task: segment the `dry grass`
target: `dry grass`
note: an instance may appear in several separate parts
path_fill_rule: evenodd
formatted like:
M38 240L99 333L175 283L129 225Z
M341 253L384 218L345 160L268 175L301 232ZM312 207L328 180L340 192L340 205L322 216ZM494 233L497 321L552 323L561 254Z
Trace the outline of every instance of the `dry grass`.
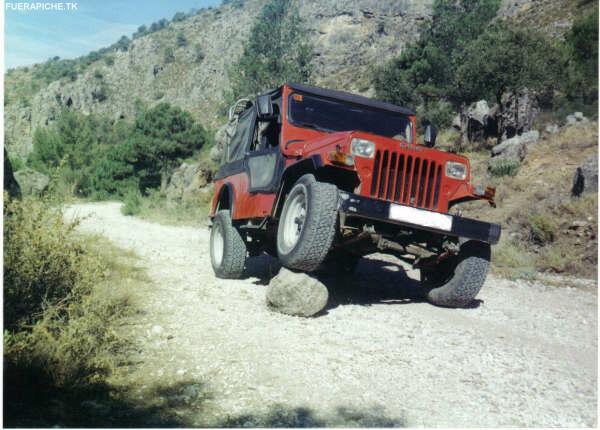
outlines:
M592 193L579 198L572 198L570 194L573 176L577 167L589 156L597 157L598 145L598 126L595 121L588 124L562 128L556 136L543 134L539 142L530 148L524 161L514 176L492 177L487 172L488 152L473 152L463 153L471 159L473 182L496 186L498 207L493 209L484 202L473 202L459 206L465 216L501 223L503 229L503 239L494 252L495 268L504 274L512 267L515 273L531 273L531 269L595 278L597 269L597 193ZM572 225L575 220L586 222L586 227L577 228Z
M205 193L201 194L199 198L194 200L182 202L170 202L162 195L157 191L153 192L146 196L140 199L138 216L144 219L164 225L176 225L199 226L206 225L208 218L209 207L212 197L212 186L209 186Z
M5 210L5 275L4 282L5 300L4 352L5 372L5 392L4 415L5 423L10 426L51 426L64 419L65 414L79 414L82 399L106 385L106 379L123 361L130 344L127 334L118 328L133 311L136 293L148 280L143 269L138 268L135 255L112 246L106 239L79 235L74 231L75 224L63 224L61 211L45 202L27 199L23 201L9 201Z

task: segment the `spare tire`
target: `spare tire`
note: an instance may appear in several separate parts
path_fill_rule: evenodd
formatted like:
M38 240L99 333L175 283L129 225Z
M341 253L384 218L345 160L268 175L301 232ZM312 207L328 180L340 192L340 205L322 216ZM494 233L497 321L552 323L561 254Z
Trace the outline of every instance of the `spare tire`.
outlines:
M481 289L486 278L490 263L491 251L490 244L472 240L463 243L458 254L445 260L434 268L421 271L421 277L422 285L425 289L427 300L431 303L438 306L458 308L469 307Z

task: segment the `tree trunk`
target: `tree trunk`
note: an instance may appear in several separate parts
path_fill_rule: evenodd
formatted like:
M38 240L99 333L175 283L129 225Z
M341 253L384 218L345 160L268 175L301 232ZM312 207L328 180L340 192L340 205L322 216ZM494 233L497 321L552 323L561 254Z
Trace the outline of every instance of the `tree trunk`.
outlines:
M168 171L166 167L163 167L160 172L161 178L160 192L161 194L165 194L168 183L169 176L168 175Z

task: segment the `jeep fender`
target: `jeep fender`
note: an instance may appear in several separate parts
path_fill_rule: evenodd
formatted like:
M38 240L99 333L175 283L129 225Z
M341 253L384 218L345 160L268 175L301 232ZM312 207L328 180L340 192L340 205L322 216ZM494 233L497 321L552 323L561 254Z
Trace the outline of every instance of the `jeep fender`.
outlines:
M211 213L211 217L214 217L219 210L224 209L229 209L232 215L234 212L234 201L235 203L233 187L230 183L224 183L216 194L217 198L213 202L213 207Z
M273 217L278 218L283 206L285 196L297 180L306 173L315 173L317 169L323 166L322 158L318 153L308 158L296 162L284 168L281 176L278 194L272 213Z

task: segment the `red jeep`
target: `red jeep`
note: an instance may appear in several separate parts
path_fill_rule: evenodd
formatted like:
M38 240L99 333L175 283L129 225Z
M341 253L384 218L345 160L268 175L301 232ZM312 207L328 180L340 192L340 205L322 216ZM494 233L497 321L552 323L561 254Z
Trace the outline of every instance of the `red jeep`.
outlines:
M469 160L461 156L433 149L436 131L431 125L426 128L424 137L425 145L416 144L416 117L409 109L343 92L291 83L260 95L254 100L240 100L230 111L230 123L234 125L228 144L224 147L222 164L215 177L215 190L210 214L212 221L210 247L212 267L219 278L239 278L243 275L246 257L266 252L276 257L288 268L309 272L321 267L352 271L361 256L374 252L391 253L419 268L425 295L434 304L457 307L468 305L479 291L485 279L490 259L490 244L498 243L501 226L449 214L450 207L465 201L484 199L493 204L494 189L471 186Z

